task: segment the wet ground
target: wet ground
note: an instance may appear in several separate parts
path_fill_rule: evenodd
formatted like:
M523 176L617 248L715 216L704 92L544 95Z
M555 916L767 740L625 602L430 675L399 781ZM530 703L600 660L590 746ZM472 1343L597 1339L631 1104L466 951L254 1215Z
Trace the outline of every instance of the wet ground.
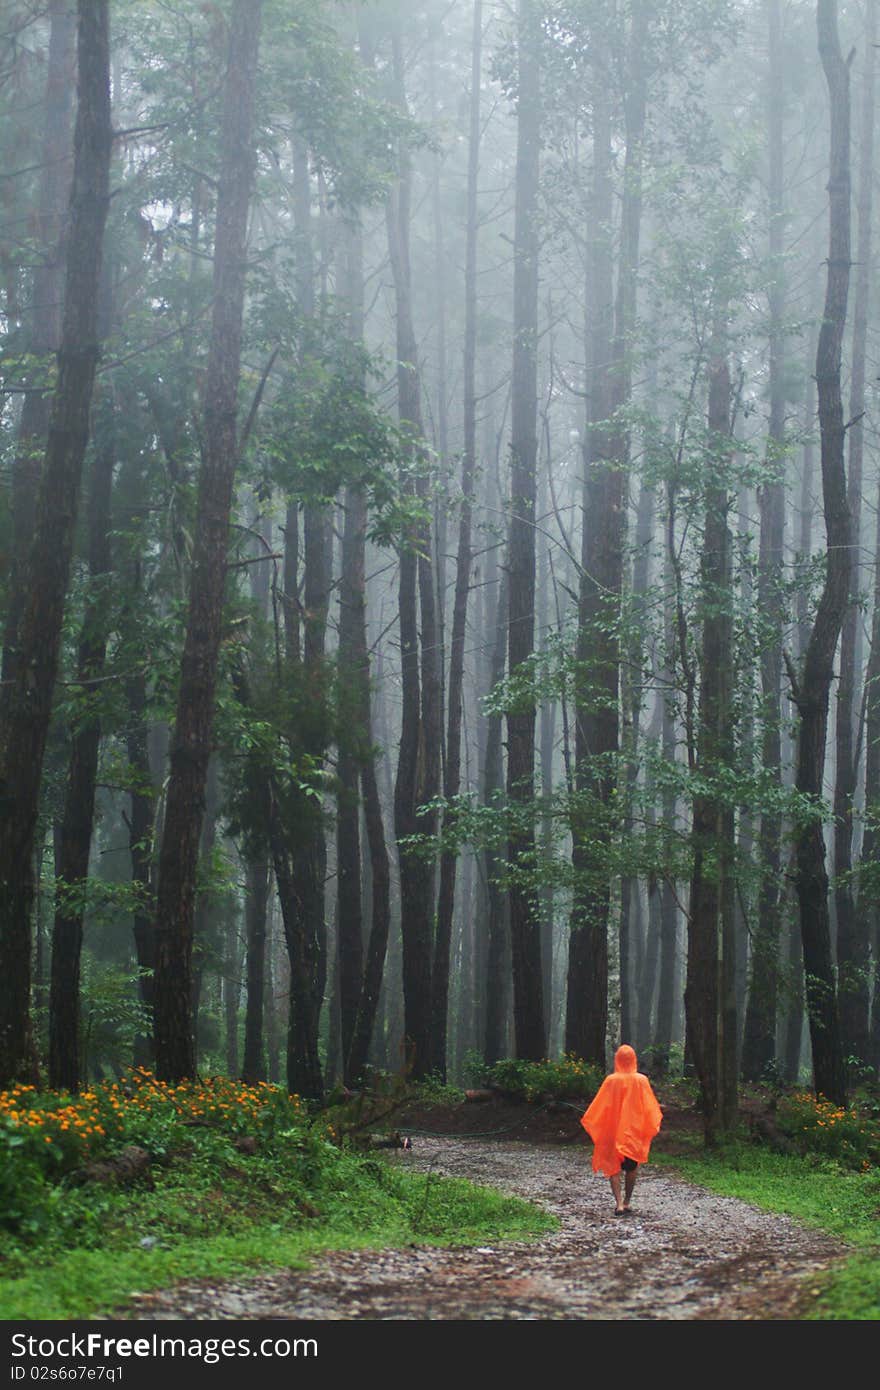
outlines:
M338 1252L321 1255L306 1271L283 1271L222 1283L202 1281L138 1297L122 1316L140 1318L493 1320L645 1319L662 1320L799 1318L810 1301L813 1279L842 1253L839 1244L782 1216L759 1211L736 1199L717 1196L649 1165L640 1169L631 1216L616 1219L608 1181L591 1174L588 1148L582 1145L549 1146L517 1141L416 1137L413 1151L392 1153L389 1160L426 1173L464 1177L533 1199L560 1217L561 1230L535 1240L468 1248Z

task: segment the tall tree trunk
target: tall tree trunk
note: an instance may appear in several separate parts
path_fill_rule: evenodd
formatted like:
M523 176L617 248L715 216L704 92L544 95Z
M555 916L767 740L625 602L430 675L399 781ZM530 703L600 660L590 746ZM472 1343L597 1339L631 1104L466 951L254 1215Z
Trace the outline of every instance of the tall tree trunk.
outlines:
M447 806L443 818L444 833L450 832L454 823L454 811L448 805L460 792L464 648L472 563L471 521L476 451L477 214L480 128L480 93L482 37L482 0L475 0L473 15L470 120L466 220L464 366L464 440L461 470L461 499L449 670L444 796ZM432 1025L433 1069L445 1078L450 946L455 896L457 849L447 848L441 857L436 933L432 969Z
M270 855L264 843L248 856L246 867L245 926L245 975L246 991L244 1045L241 1075L243 1081L253 1084L266 1079L264 1043L264 1022L267 1012L267 978L271 978L268 947L269 943L269 909ZM258 505L251 525L261 538L256 545L254 558L260 558L262 563L251 565L249 570L251 598L262 620L269 616L270 572L266 556L271 550L272 522L262 517Z
M337 973L343 1068L346 1081L350 1081L345 1066L351 1047L363 978L362 873L360 835L360 765L369 735L359 724L361 714L358 627L364 620L364 550L367 515L365 495L360 487L348 487L345 494L339 605L340 734L337 764L338 791L337 798Z
M238 1021L241 990L240 972L241 968L241 953L239 947L239 934L235 913L231 908L231 904L226 904L225 911L227 919L225 925L225 946L223 970L223 996L227 1075L232 1078L237 1077L239 1073Z
M617 827L613 824L618 780L620 671L619 613L622 594L629 432L622 414L631 393L630 336L634 327L642 197L641 178L646 95L642 49L645 19L641 5L634 5L629 36L625 101L626 148L624 165L620 256L612 338L612 252L610 238L612 211L610 110L607 97L597 92L607 77L596 68L597 95L594 105L594 215L598 231L594 242L588 304L593 317L590 418L588 422L581 583L578 617L578 657L590 677L581 676L576 723L576 786L583 803L572 824L575 881L569 968L566 1046L594 1063L604 1065L608 1007L608 926L611 896L611 872L607 865L607 850ZM628 994L629 914L621 919L620 953L626 1024L633 1026ZM586 701L579 695L582 682L590 688Z
M267 973L267 930L269 887L269 864L267 855L262 853L248 862L245 910L246 928L246 1003L244 1052L241 1076L244 1083L253 1084L266 1079L266 1068L264 1063L263 1032Z
M128 831L133 897L133 933L138 972L138 990L141 1004L147 1015L144 1028L136 1034L133 1059L135 1065L154 1067L154 1053L152 1019L155 960L154 847L156 824L156 795L149 750L148 699L147 678L143 665L136 665L126 676L124 683L126 714L125 744L129 767L130 810L128 815L123 814ZM144 593L143 561L135 546L124 562L122 576L125 592L121 629L123 640L134 647ZM136 519L147 504L143 460L134 450L126 460L119 484L119 494L126 499L126 519ZM120 410L136 413L136 399L127 391L120 399Z
M866 686L865 741L866 747L865 796L866 820L860 867L874 869L880 859L880 511L878 511L875 541L875 571L870 652L865 678ZM874 964L874 985L869 1046L869 1061L876 1068L880 1068L880 901L876 888L862 883L859 894L859 915L873 948Z
M852 864L853 811L858 771L853 745L858 704L859 640L860 547L868 309L870 292L872 243L871 226L872 209L875 99L876 0L868 0L864 52L858 215L850 406L848 497L851 511L854 561L850 581L850 601L843 623L837 715L837 777L835 789L835 896L837 919L837 956L841 1035L844 1054L869 1063L870 925L865 913L856 905L850 875Z
M602 874L594 862L592 848L608 829L598 825L591 802L609 788L607 762L593 761L602 750L597 741L601 735L617 746L617 700L603 690L601 715L594 696L585 702L580 694L585 685L601 685L603 675L617 681L617 669L610 651L611 669L601 667L602 653L596 652L600 626L607 616L604 596L608 575L618 557L614 541L621 536L619 516L608 532L610 502L603 495L609 476L601 463L606 447L605 425L611 413L609 372L613 338L613 264L611 238L613 195L611 176L611 120L609 100L597 71L593 121L593 171L591 216L594 229L588 255L586 300L589 391L584 449L585 472L577 648L578 661L590 675L588 681L578 680L575 702L575 782L580 802L572 822L572 857L575 880L570 928L565 1048L604 1067L607 1023L608 917L611 887L597 881ZM600 549L606 570L599 573Z
M50 26L45 103L45 124L41 152L41 177L36 235L39 259L33 277L29 351L36 357L48 357L57 351L61 324L63 281L64 221L68 199L71 167L71 132L76 78L76 7L72 0L51 0L49 11ZM30 390L24 397L12 470L12 549L1 675L6 683L18 674L18 629L26 593L26 565L33 536L36 502L50 416L50 393L36 389L39 382L29 379Z
M511 440L511 503L508 554L508 675L514 681L534 652L536 452L537 448L538 208L540 145L540 30L537 0L517 0L517 55L518 77L514 263L514 302ZM533 701L507 713L507 794L513 822L508 834L507 855L516 1052L519 1058L538 1060L544 1056L546 1044L541 966L540 913L530 865L536 846L530 810L534 794L535 708Z
M0 697L0 789L0 1087L33 1072L30 1017L31 921L34 894L33 855L42 768L55 685L94 375L99 351L97 310L104 226L107 212L111 136L108 13L107 0L78 0L78 103L63 316L56 383L26 577L27 593L19 624L17 672Z
M126 712L125 746L129 765L130 813L124 817L128 831L133 897L133 930L140 1001L147 1015L144 1028L135 1035L133 1064L152 1068L155 1063L152 1020L155 960L154 847L156 828L156 794L149 750L148 693L146 673L143 664L137 664L127 674L123 683ZM122 574L125 596L121 626L122 640L136 650L138 645L138 629L144 597L144 563L136 544L124 560ZM139 450L133 450L127 455L119 481L119 494L126 502L124 524L137 523L147 504L145 466ZM119 410L131 420L137 417L137 397L133 392L120 388Z
M157 1073L162 1080L177 1081L194 1073L195 1057L191 1015L191 965L198 854L212 728L225 587L229 522L238 449L236 422L246 264L246 234L254 165L252 130L262 0L235 0L231 17L221 136L221 168L218 189L214 261L214 294L211 339L206 375L204 435L187 627L174 732L158 881L155 1025Z
M642 625L646 616L650 561L650 548L653 537L656 494L653 486L643 478L640 488L636 522L635 551L632 575L632 617L638 632L628 644L629 677L624 693L624 716L626 740L626 783L624 836L631 834L633 825L633 805L637 790L641 711L644 705L643 689L644 641ZM637 965L641 958L640 944L636 938L639 912L639 881L634 875L626 875L621 890L620 960L621 988L621 1039L633 1039L639 1033L648 1034L658 941L648 941L647 952L651 957L651 968L644 971L652 979L649 987ZM637 1029L640 995L647 989L647 1017Z
M278 1003L279 996L286 996L287 991L279 989L279 964L276 935L274 903L271 891L272 882L270 869L270 891L267 906L267 930L265 976L265 1006L266 1027L267 1079L271 1085L280 1081L281 1025Z
M785 498L783 468L785 441L785 402L783 139L785 72L782 48L782 0L769 0L768 132L769 136L769 250L771 273L769 296L769 380L770 410L767 457L771 478L760 491L760 538L758 584L758 607L765 625L761 651L762 734L762 766L777 790L782 787L781 718L782 643L787 614L783 568L785 520ZM781 910L780 890L782 842L782 819L778 810L762 812L759 846L760 882L743 1049L743 1078L758 1081L776 1056L776 1028Z
M849 69L840 51L836 0L817 0L818 47L829 90L831 124L829 193L830 215L829 254L825 304L817 349L816 376L821 443L821 470L827 544L827 567L824 585L806 650L802 674L793 683L793 695L800 715L795 789L818 803L821 797L826 747L828 708L834 657L848 599L851 567L851 532L844 459L845 432L841 393L841 353L847 306L850 266L850 120ZM799 902L815 1091L841 1104L847 1091L831 945L823 828L818 808L812 819L799 827L795 836L796 886Z
M357 741L353 760L351 794L356 799L356 773L360 775L364 823L369 857L371 907L369 938L361 975L352 984L353 1005L349 1041L342 1055L347 1077L356 1082L366 1066L375 1025L385 966L391 918L390 868L372 738L369 647L367 637L365 560L368 503L363 488L352 486L346 492L340 606L340 663L346 653L350 664L350 704ZM356 344L362 342L364 325L363 294L363 251L360 225L351 229L348 248L348 277L349 335ZM340 967L342 958L342 900L340 896L339 915ZM360 963L362 952L360 940L355 946L352 927L351 944ZM357 920L360 929L361 911L358 903Z
M95 709L101 699L95 685L103 673L108 637L108 593L106 580L112 568L110 514L115 440L111 422L107 420L92 463L88 515L88 564L92 590L83 619L79 642L77 669L84 702L73 736L56 868L56 906L53 934L49 1022L49 1078L52 1088L77 1091L81 1078L79 1042L80 966L86 887L93 830L101 721ZM109 416L114 408L112 402L107 403Z
M657 1076L663 1076L668 1072L674 1029L678 959L678 930L679 910L673 885L665 875L659 887L660 956L653 1064ZM663 759L671 765L675 764L677 743L674 705L671 697L673 677L671 666L671 655L673 650L674 616L671 598L666 597L664 618L665 630L663 646L667 654L667 663L661 673L661 748ZM673 833L676 817L676 795L673 787L665 786L660 813L667 834ZM664 588L667 596L671 595L673 584L671 557L667 549L664 570Z
M437 818L433 812L419 813L418 808L435 798L439 790L440 715L435 595L429 524L411 525L403 540L399 561L399 622L401 655L402 713L400 748L394 796L394 821L399 850L406 1060L416 1078L427 1074L431 1065L431 986L434 866L427 856L413 853L407 842L412 835L434 836ZM396 304L398 414L410 444L410 457L402 475L403 493L427 500L418 353L413 324L410 249L411 158L401 141L398 178L387 204L388 238ZM396 28L391 39L395 102L401 111L406 111L401 34Z
M722 951L728 943L722 940L727 880L732 870L732 827L730 815L716 791L711 788L695 796L693 812L693 854L685 1004L688 1032L697 1074L707 1143L711 1143L726 1121L723 1082L723 1049L736 1047L736 1037L725 1037L722 1026ZM730 373L721 328L716 331L709 367L709 470L701 576L703 619L698 747L698 770L711 777L732 766L732 640L731 545L728 518L729 496L725 473L729 456Z
M291 844L291 868L298 890L290 906L298 915L288 928L304 937L302 949L314 962L314 971L308 976L300 969L291 970L291 1027L298 1031L302 1025L295 1019L308 1019L318 1029L326 981L326 951L325 888L327 855L323 808L319 800L304 795L298 798L294 823L287 831ZM301 615L303 696L309 707L317 710L326 706L325 640L332 571L332 542L327 505L309 498L303 509L303 610ZM311 232L311 191L308 151L305 141L297 131L293 138L293 199L297 254L297 303L304 322L304 356L312 351L312 321L315 310L314 261ZM325 736L321 721L304 721L298 740L315 768L321 767L325 751ZM301 1093L318 1048L317 1035L307 1043L302 1075L298 1063L287 1079L290 1091ZM299 996L300 987L308 987L309 998ZM296 652L290 651L289 658L297 661Z

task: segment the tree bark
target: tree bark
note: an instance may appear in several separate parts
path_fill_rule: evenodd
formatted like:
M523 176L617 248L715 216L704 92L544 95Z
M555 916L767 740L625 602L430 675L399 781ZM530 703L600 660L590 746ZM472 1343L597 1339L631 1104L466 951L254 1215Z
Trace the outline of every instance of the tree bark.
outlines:
M73 105L76 80L76 7L72 0L52 0L49 9L50 28L45 102L46 114L41 153L42 170L36 235L40 259L34 270L29 350L37 357L48 357L58 349L62 307L65 210L69 194ZM18 629L26 593L25 580L28 552L33 536L36 503L49 421L51 394L37 389L35 379L29 379L30 389L24 398L12 471L12 548L2 665L2 681L13 681L18 671Z
M344 784L356 812L359 776L368 853L371 906L369 938L364 962L361 940L361 854L358 843L357 905L351 884L352 925L343 938L343 900L340 883L339 914L339 967L342 980L342 951L348 938L360 973L349 972L350 1024L343 1028L343 1064L348 1081L356 1083L366 1067L382 988L391 918L390 865L376 771L376 756L372 739L369 650L367 637L366 568L367 497L361 485L346 489L340 598L340 664L349 672L343 679L352 726L349 737L352 750ZM362 232L359 223L349 229L347 252L349 335L356 344L362 343L364 329ZM360 838L359 826L351 827L351 839ZM349 872L353 872L355 855L349 854ZM354 921L359 934L355 942ZM343 765L340 755L340 780Z
M198 854L208 762L211 750L215 690L222 625L229 523L238 447L236 420L245 280L247 223L255 161L252 131L262 0L235 0L231 18L221 137L221 160L214 256L214 296L210 350L206 373L204 435L186 638L171 755L171 769L159 866L155 1011L156 1069L161 1080L176 1081L194 1074L195 1056L191 1014L192 948Z
M824 836L819 812L826 747L828 708L834 657L848 599L851 565L851 522L847 497L844 455L845 436L841 392L841 353L847 306L850 266L850 120L849 69L840 51L835 0L817 0L818 47L829 90L831 125L829 195L830 214L829 251L825 305L817 350L816 375L821 443L821 470L827 544L827 565L824 585L806 649L803 670L793 693L799 714L796 790L818 804L812 819L799 827L795 837L796 879L804 957L807 1005L813 1056L815 1090L839 1104L845 1100L846 1082L830 934Z
M693 810L693 854L685 999L688 1034L700 1087L700 1098L707 1144L713 1142L719 1129L726 1127L723 1050L736 1046L736 1036L726 1036L722 1023L722 934L725 910L725 891L732 868L732 818L714 788L696 795ZM732 765L732 639L733 633L731 547L728 520L729 495L725 475L730 453L730 374L722 328L716 331L709 368L709 471L701 575L703 619L698 747L698 771L711 778Z
M107 210L111 137L108 14L107 0L78 0L78 104L63 317L56 384L27 571L27 597L22 610L18 638L19 664L14 681L3 687L0 714L3 738L0 760L0 1087L7 1087L14 1078L33 1074L30 1016L31 920L34 893L33 858L41 776L57 669L93 383L99 351L97 311L102 243Z
M788 617L783 573L785 518L783 463L785 443L785 402L783 140L785 76L782 48L782 0L769 0L768 138L769 142L769 251L771 274L769 297L769 378L770 412L766 464L772 477L760 490L760 530L758 584L758 607L766 629L761 651L762 735L762 765L778 791L782 785L781 714L782 643ZM778 811L765 811L761 817L759 859L761 872L755 933L753 937L750 982L743 1049L743 1078L757 1082L775 1060L781 902L782 817Z
M595 797L602 805L609 789L608 759L598 756L617 744L616 665L602 642L599 630L607 614L604 595L608 580L614 593L614 567L620 559L620 517L610 522L609 470L601 464L606 452L606 426L611 413L610 367L613 349L613 260L611 240L613 209L610 100L597 68L593 121L593 160L591 218L594 230L588 252L585 344L590 378L584 449L584 491L577 648L579 670L575 700L575 784L579 802L572 820L572 859L575 878L570 929L565 1044L566 1050L604 1067L607 1029L608 917L611 891L595 861L594 845L607 843L607 829L591 806ZM605 687L609 678L614 684L614 695ZM588 700L581 693L588 685L592 689ZM602 690L601 696L592 693L593 683Z
M508 676L514 682L534 652L536 458L537 454L538 204L540 153L540 29L536 0L517 0L517 56L518 74L514 262L514 337L512 385L510 511L508 554ZM507 794L512 822L508 835L507 858L516 1048L517 1057L536 1061L544 1056L546 1045L541 966L540 913L533 877L535 834L531 811L534 794L535 710L532 697L524 696L507 715Z
M434 865L426 853L414 853L406 842L413 836L433 837L436 830L436 813L417 810L435 798L439 790L440 712L436 613L430 526L423 521L410 526L402 541L399 559L399 624L401 655L402 711L399 757L394 795L394 822L399 851L406 1061L416 1079L427 1074L431 1065L431 983L434 900ZM427 501L418 352L413 324L410 249L411 158L408 151L400 141L398 177L386 206L389 250L395 290L398 405L399 420L409 441L409 458L401 476L403 494ZM402 112L407 110L403 71L402 36L397 28L392 35L392 66L395 103Z
M263 1025L266 989L267 933L269 886L269 861L264 852L248 862L245 911L246 921L246 1000L244 1050L241 1076L243 1081L252 1085L266 1079L263 1043Z
M73 735L56 867L56 907L53 931L49 1021L49 1079L51 1087L76 1092L82 1079L79 1040L80 968L86 887L93 830L101 721L95 709L101 697L94 683L103 674L108 638L108 602L107 577L112 570L111 535L111 494L115 453L113 427L108 419L95 452L91 474L88 525L89 573L92 589L80 632L77 668L84 704ZM108 415L115 408L108 402Z
M304 938L301 950L314 959L315 971L308 981L300 968L291 970L291 1028L300 1029L294 1018L309 1019L318 1029L326 982L327 929L325 915L325 891L327 856L323 806L319 800L303 795L296 799L295 824L288 828L292 871L298 890L288 907L297 917L288 917L288 931L298 932ZM303 604L301 616L302 652L301 659L302 693L306 708L317 711L327 707L325 649L332 566L332 538L329 526L329 508L320 500L308 498L303 509ZM298 309L303 319L303 357L311 353L315 307L314 261L311 232L311 193L308 147L298 131L293 136L293 200L296 235L296 277ZM315 769L322 765L326 749L326 729L322 721L305 718L294 736ZM290 1090L301 1092L318 1048L317 1036L308 1042L302 1072L296 1063L296 1075L287 1077ZM299 653L291 648L287 658L299 665ZM297 992L306 985L310 993L308 1000Z
M640 488L636 522L635 551L632 574L632 620L637 631L628 643L629 678L624 689L623 717L624 721L626 768L625 817L623 831L625 838L632 834L633 818L632 809L637 790L641 713L645 703L642 686L644 663L644 626L647 616L650 552L653 535L656 494L653 486L643 478ZM640 1033L648 1034L659 942L649 940L644 955L638 937L640 896L638 879L633 875L625 875L621 888L620 958L621 999L621 1039L633 1039ZM647 1017L637 1026L640 1015L639 1003L643 993L647 993Z
M465 636L472 564L471 526L476 447L477 219L480 126L480 94L482 38L482 0L475 0L473 18L469 147L467 188L465 279L464 374L463 392L464 434L461 473L461 501L452 624L448 686L443 831L449 834L454 824L455 814L448 804L459 794L461 782L461 750ZM458 851L448 847L441 856L437 917L431 983L433 1069L445 1079L450 947L452 931Z
M837 713L837 773L835 789L835 892L839 1002L842 1045L846 1056L857 1058L862 1065L869 1063L870 953L870 927L868 918L855 899L851 877L854 803L859 769L853 744L857 721L861 574L860 555L867 333L871 278L875 81L877 28L875 0L868 0L864 52L858 215L850 403L848 500L850 504L854 560L850 580L850 596L842 631Z

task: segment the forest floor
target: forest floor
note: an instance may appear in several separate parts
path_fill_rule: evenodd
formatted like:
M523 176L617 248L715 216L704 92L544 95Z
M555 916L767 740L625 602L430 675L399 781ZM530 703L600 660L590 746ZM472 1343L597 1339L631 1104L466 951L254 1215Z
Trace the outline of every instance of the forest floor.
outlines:
M451 1248L416 1246L398 1250L334 1252L318 1256L307 1270L287 1270L224 1282L198 1281L135 1297L117 1316L130 1318L567 1320L572 1319L797 1319L805 1316L825 1271L847 1252L839 1241L781 1215L761 1211L738 1199L716 1195L652 1164L640 1171L631 1217L615 1218L609 1183L591 1174L590 1151L573 1110L537 1110L494 1101L482 1106L454 1106L409 1112L399 1120L413 1131L413 1150L392 1152L391 1161L425 1174L425 1206L429 1209L433 1177L447 1174L494 1186L541 1204L559 1219L559 1230L534 1240ZM656 1146L674 1156L685 1117L680 1114Z

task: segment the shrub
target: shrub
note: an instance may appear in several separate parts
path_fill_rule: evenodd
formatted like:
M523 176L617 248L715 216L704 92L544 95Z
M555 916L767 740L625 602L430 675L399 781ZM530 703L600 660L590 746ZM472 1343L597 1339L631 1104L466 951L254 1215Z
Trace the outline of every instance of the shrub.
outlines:
M540 1062L530 1062L513 1059L506 1059L482 1070L481 1084L494 1088L510 1099L536 1103L551 1100L585 1101L591 1099L602 1083L605 1072L570 1053L556 1060L546 1059Z
M835 1159L848 1167L866 1170L880 1164L880 1117L876 1103L868 1101L853 1102L846 1106L838 1106L822 1097L816 1098L807 1093L797 1092L779 1099L777 1115L778 1125L800 1152L816 1154Z
M161 1082L141 1067L126 1074L121 1081L97 1085L76 1095L21 1085L0 1093L0 1156L3 1160L0 1193L5 1228L21 1230L45 1204L54 1185L87 1161L108 1156L129 1144L141 1145L154 1160L163 1160L178 1151L201 1149L206 1160L220 1162L228 1155L230 1138L243 1134L254 1135L263 1145L276 1148L303 1132L308 1118L304 1101L264 1082L251 1088L223 1076L173 1085Z

